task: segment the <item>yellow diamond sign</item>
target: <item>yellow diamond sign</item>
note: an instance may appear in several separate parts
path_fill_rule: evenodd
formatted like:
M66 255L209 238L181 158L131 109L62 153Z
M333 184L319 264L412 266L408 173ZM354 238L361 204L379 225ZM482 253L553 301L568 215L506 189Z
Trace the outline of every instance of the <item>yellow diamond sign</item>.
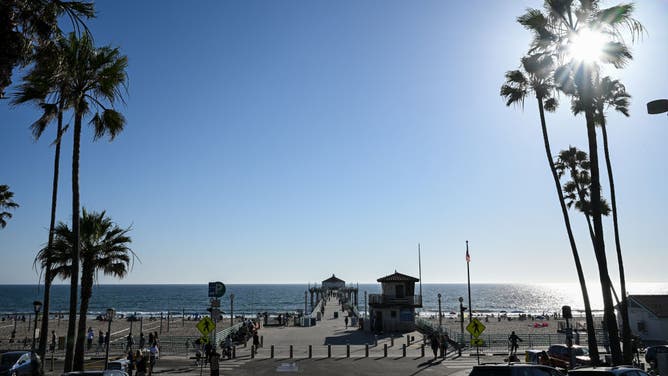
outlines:
M473 318L471 322L467 325L466 329L474 338L478 338L486 328L477 318Z
M208 317L203 317L196 325L197 329L201 332L203 336L207 336L212 332L215 330L215 324L213 320L207 316Z

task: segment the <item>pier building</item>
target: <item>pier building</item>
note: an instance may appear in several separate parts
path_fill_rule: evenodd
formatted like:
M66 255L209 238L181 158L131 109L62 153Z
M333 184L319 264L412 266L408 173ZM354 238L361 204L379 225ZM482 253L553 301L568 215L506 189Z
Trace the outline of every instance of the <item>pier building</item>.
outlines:
M341 289L345 287L345 281L340 279L335 276L335 274L333 274L330 278L323 280L321 285L323 289L328 290L336 290Z
M381 294L369 294L369 298L370 324L369 329L378 332L409 332L416 329L415 322L415 310L422 307L422 299L421 295L415 293L415 283L420 281L414 277L399 273L395 271L394 273L378 279L377 282L381 282Z

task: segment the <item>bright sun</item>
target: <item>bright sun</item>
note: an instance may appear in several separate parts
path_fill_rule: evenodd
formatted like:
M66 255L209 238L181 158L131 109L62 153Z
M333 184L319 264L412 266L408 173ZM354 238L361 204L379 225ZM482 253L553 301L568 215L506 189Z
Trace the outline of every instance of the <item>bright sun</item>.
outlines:
M588 29L583 29L574 35L570 42L569 50L569 54L572 59L590 63L599 60L603 51L603 49L607 41L604 35L599 32Z

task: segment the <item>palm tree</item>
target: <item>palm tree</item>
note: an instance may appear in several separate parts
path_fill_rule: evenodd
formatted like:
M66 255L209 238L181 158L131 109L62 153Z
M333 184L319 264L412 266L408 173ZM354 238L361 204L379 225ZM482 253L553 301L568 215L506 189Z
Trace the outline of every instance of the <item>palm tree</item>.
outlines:
M501 88L500 94L507 100L506 105L524 105L524 101L531 91L536 97L539 110L542 134L546 155L555 185L567 233L575 264L584 304L588 336L588 343L590 350L590 356L595 365L599 362L599 358L593 319L586 281L572 230L568 213L563 195L559 178L553 161L545 117L544 110L555 111L557 103L553 95L554 89L551 77L552 59L549 55L534 55L522 58L522 64L524 71L520 70L506 72L506 82Z
M6 210L14 209L20 206L12 200L14 193L9 190L9 186L5 185L0 185L0 228L5 228L7 223L5 218L10 219L12 216L12 214Z
M78 332L86 333L86 315L92 295L92 287L99 271L106 275L122 278L126 276L130 269L132 259L136 257L133 251L128 247L131 240L127 234L130 229L123 229L114 224L104 211L100 213L86 211L84 207L80 221L81 265L80 318ZM65 224L61 222L54 229L55 238L52 247L44 247L37 255L35 262L44 268L47 264L52 266L51 281L57 276L66 279L72 277L72 260L74 245L74 232ZM81 361L83 361L84 342L79 342L77 337L75 360L77 359L81 350Z
M89 32L83 20L95 16L93 3L81 1L47 0L2 0L0 4L0 43L3 47L0 51L0 99L4 94L4 89L11 84L12 71L18 66L29 64L33 58L33 47L48 43L56 35L61 33L57 22L62 16L66 16L74 28L80 31Z
M124 116L113 107L116 101L123 100L122 90L126 88L127 77L126 73L127 57L121 55L118 49L106 46L98 48L94 47L90 36L84 33L80 38L71 32L67 37L56 40L55 47L62 58L58 64L52 64L41 73L46 82L45 87L56 88L61 93L64 106L74 110L74 121L72 165L72 230L74 235L71 279L70 284L70 301L66 349L64 367L65 372L71 371L73 366L78 370L82 370L83 362L73 364L75 336L85 338L85 332L76 334L77 293L78 289L80 244L79 237L80 200L79 183L79 164L82 123L84 116L91 115L89 123L93 126L95 140L107 135L113 140L123 129L125 122Z
M53 243L57 204L61 139L67 127L63 127L63 113L65 109L66 94L63 85L56 87L51 87L52 81L49 75L60 70L62 60L61 51L55 47L55 43L49 43L39 48L35 58L36 62L31 71L23 78L23 82L19 87L12 101L13 105L28 103L37 103L43 111L41 117L30 126L35 140L39 139L49 124L56 118L57 122L56 137L54 143L55 147L51 207L49 233L47 247L51 247ZM44 280L43 316L48 318L50 309L50 294L51 282L55 276L52 276L51 266L48 262L43 264ZM48 336L42 335L39 339L38 352L43 360L46 353L46 349ZM40 333L48 333L49 320L43 320Z
M600 9L598 0L581 0L578 6L574 6L574 0L545 0L546 15L535 9L530 9L521 19L522 24L534 32L533 51L548 51L564 57L576 38L587 31L599 32L608 38L602 49L600 61L611 64L620 69L632 57L623 39L622 30L627 28L633 40L643 32L643 26L632 17L633 4L623 4L604 9ZM571 78L572 83L561 87L572 87L564 91L568 93L574 91L582 102L585 115L589 153L591 165L591 213L595 236L595 245L594 250L598 267L604 307L604 321L609 339L613 365L622 364L622 357L612 298L604 243L600 197L601 190L598 157L598 148L595 127L595 109L593 103L594 92L592 78L598 67L597 63L572 62L555 71L555 79Z

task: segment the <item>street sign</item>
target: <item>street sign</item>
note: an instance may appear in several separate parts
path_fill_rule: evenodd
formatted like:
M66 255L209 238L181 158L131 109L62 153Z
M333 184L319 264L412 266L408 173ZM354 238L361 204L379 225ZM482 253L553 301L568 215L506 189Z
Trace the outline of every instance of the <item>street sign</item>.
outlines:
M479 347L484 345L484 343L483 339L479 338L473 338L471 341L471 345Z
M486 328L477 318L473 318L471 322L467 325L466 329L474 338L478 338Z
M208 297L220 298L221 297L225 295L226 289L225 285L221 282L209 282Z
M207 317L203 317L196 325L197 328L203 336L208 336L209 334L215 330L215 324L213 320L211 318Z
M201 338L200 336L200 341L202 344L206 344L209 343L209 337L207 336L202 336Z

